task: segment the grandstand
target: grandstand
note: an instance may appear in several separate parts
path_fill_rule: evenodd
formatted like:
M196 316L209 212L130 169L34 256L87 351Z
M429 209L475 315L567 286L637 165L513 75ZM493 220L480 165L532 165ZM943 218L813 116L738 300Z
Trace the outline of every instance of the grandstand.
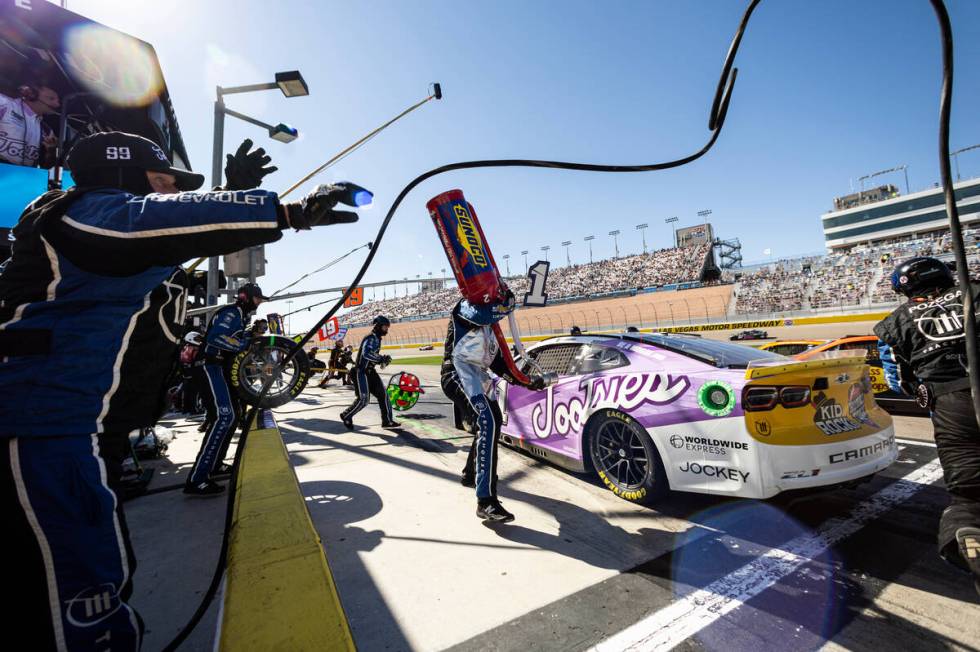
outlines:
M785 311L842 309L857 306L880 306L897 304L898 298L891 289L889 277L896 261L915 256L934 256L944 260L952 260L951 238L947 229L927 234L897 238L835 251L825 256L785 260L743 271L735 286L735 313L740 314L768 314ZM963 231L972 275L980 271L979 228L970 228Z
M705 275L705 270L714 266L710 244L704 243L693 246L664 249L653 252L552 269L549 274L547 288L549 303L588 300L645 289L670 287L686 283L698 283ZM368 324L376 315L383 314L394 320L418 319L447 313L460 297L458 289L454 286L446 289L425 291L407 296L372 302L348 312L341 318L344 323L353 326ZM507 283L518 298L529 291L529 281L525 276L507 278Z

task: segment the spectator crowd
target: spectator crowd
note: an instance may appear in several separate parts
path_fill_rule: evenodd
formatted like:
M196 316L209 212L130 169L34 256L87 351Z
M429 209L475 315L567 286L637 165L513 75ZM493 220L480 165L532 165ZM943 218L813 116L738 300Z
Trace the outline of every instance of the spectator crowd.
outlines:
M948 231L886 240L872 244L864 244L823 256L784 260L743 273L735 289L736 312L740 314L768 313L860 305L895 303L898 299L891 287L890 274L897 261L916 256L934 256L944 260L952 259L951 238ZM980 269L979 228L964 230L972 276Z
M663 249L653 252L604 260L584 264L553 268L549 272L546 289L549 300L580 298L584 299L613 292L663 286L700 280L711 248L709 244L701 244L688 247ZM459 290L455 286L443 289L421 292L406 296L370 302L346 314L343 319L347 324L354 325L370 322L375 316L382 314L394 319L428 316L448 312L459 298ZM518 298L529 291L529 279L523 276L507 278L507 283Z

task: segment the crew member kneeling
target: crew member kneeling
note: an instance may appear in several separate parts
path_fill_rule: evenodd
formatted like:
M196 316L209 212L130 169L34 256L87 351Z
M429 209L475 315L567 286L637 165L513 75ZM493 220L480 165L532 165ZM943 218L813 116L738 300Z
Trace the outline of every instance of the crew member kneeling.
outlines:
M980 593L980 433L971 398L965 349L962 288L956 287L950 268L935 258L921 257L906 261L897 266L891 277L892 288L910 299L874 327L879 340L879 353L889 386L895 391L917 396L920 403L930 406L936 444L951 502L940 518L938 541L940 555L949 562L974 574L976 588ZM971 283L974 306L980 305L980 284Z

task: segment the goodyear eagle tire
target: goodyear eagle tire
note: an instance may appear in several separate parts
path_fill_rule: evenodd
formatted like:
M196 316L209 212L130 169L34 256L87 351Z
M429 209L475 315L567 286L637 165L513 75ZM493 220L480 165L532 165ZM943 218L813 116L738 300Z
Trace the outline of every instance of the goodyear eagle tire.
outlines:
M664 468L654 445L646 431L629 416L617 410L607 409L601 411L590 420L588 427L588 444L592 466L599 478L608 489L624 500L641 504L652 504L664 496L669 488Z
M299 352L280 370L281 363L296 344L285 337L261 337L259 343L241 352L230 361L230 375L234 391L248 405L264 408L273 408L281 406L296 398L304 389L311 375L309 358L303 350ZM268 392L261 402L258 401L263 385L270 376L274 378Z

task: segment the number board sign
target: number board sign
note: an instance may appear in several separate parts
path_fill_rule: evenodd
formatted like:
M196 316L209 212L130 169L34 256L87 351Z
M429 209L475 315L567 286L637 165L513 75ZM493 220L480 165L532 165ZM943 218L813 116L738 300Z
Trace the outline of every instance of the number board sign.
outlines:
M344 303L344 307L354 307L362 305L364 300L364 293L362 287L354 287L349 296Z
M530 280L530 291L524 295L523 305L526 307L541 307L546 305L548 296L545 291L548 273L550 268L550 262L539 260L530 267L528 271L528 276Z

